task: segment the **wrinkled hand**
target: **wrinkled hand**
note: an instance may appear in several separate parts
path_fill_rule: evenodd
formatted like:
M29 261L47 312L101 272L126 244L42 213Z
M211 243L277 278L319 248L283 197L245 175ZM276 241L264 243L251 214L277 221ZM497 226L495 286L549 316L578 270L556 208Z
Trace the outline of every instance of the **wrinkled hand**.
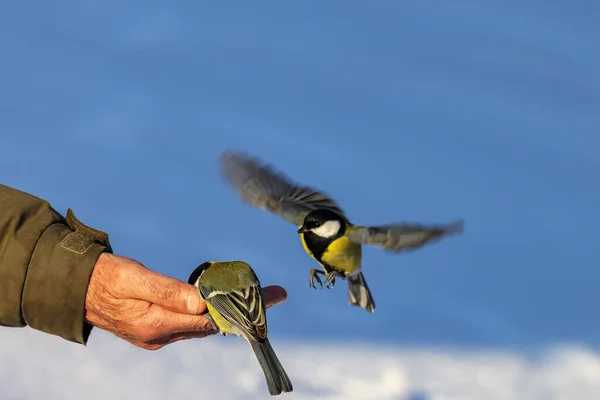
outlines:
M166 345L183 339L198 338L217 333L208 319L201 315L206 309L205 302L200 298L197 287L150 270L137 261L124 257L107 253L103 253L98 259L92 273L86 297L86 319L90 324L113 333L117 336L139 347L150 350L156 350ZM262 289L267 308L286 300L288 293L280 286L269 286Z

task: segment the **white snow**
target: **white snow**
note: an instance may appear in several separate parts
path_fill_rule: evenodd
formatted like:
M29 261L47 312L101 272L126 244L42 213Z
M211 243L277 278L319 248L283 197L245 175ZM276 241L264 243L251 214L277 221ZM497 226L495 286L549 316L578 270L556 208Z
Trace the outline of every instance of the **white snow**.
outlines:
M272 338L272 344L294 383L294 392L279 398L301 399L454 400L593 400L600 398L600 353L594 349L573 345L558 346L539 351L523 352L498 349L484 349L385 347L356 343L332 344L291 342ZM88 399L253 399L269 398L260 369L247 345L242 340L217 336L176 343L154 352L139 349L102 331L96 330L86 348L30 329L2 328L0 332L0 383L2 399Z

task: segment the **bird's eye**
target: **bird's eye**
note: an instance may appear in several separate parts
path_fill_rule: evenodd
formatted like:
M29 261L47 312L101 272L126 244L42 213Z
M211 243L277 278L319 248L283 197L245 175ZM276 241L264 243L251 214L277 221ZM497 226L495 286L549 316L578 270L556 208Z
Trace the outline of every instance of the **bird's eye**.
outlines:
M317 228L318 226L319 228L320 224L319 222L315 222L314 224Z

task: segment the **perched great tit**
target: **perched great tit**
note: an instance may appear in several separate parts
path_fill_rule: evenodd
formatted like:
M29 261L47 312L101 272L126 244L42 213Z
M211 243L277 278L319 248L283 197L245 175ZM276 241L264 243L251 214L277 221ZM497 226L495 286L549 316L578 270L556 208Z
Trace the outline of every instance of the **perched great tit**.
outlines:
M222 172L225 178L241 195L244 200L251 205L276 214L299 227L298 231L305 251L321 265L323 271L312 268L309 273L309 285L315 289L315 279L322 288L323 284L318 274L324 275L327 288L332 288L337 277L347 280L349 303L363 308L372 313L375 308L375 303L361 271L362 251L362 244L377 246L390 252L397 253L409 249L415 249L448 235L463 233L463 220L458 220L445 225L429 226L412 223L401 223L376 226L361 226L352 224L346 217L344 212L334 200L324 193L313 188L296 184L286 176L268 165L242 152L232 151L224 151L220 157Z
M278 395L282 393L293 391L292 383L277 357L267 337L267 328L266 309L259 280L250 265L242 261L218 262L210 261L199 265L190 275L188 283L198 287L200 295L206 303L208 311L205 315L222 335L232 334L246 339L250 345L261 367L265 377L270 395Z

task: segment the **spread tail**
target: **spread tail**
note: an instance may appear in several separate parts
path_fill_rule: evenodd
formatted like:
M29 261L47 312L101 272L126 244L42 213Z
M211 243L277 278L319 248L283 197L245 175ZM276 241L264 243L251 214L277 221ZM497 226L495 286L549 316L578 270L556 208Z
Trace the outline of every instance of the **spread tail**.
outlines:
M373 313L375 308L375 304L367 284L361 271L347 276L349 304L356 306L359 306L367 310L368 312Z
M279 394L293 391L293 386L286 372L279 361L267 338L261 341L251 340L249 342L256 357L263 371L268 387L270 395L274 396Z

